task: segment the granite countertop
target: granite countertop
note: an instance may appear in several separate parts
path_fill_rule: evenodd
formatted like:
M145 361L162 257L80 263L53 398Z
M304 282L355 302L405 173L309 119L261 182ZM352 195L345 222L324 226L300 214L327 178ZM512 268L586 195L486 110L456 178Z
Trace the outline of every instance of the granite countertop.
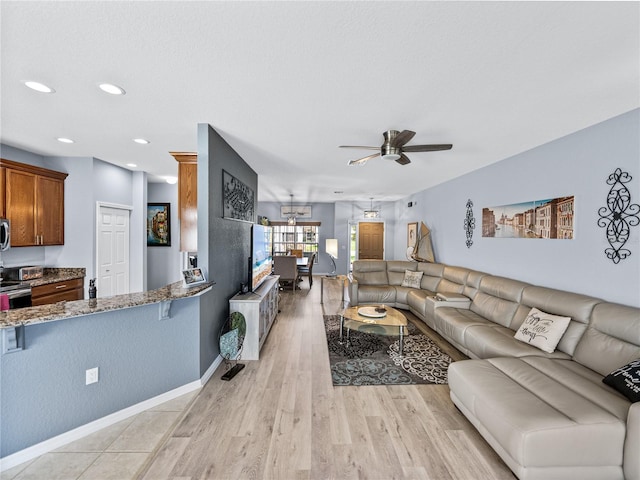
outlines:
M39 286L62 281L66 281L86 277L86 268L45 268L43 272L43 276L44 277L24 282L30 284L31 287Z
M215 282L208 282L185 289L180 281L155 290L129 294L118 295L110 297L72 301L64 301L52 304L0 312L0 329L11 327L49 322L96 313L129 308L194 296L199 294L210 288Z

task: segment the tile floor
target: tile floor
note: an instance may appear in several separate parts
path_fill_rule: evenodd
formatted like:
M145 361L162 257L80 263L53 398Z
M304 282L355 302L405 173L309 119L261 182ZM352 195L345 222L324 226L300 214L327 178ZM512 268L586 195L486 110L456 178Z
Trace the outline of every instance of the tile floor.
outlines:
M187 394L136 415L58 449L17 466L0 474L0 480L120 480L135 479L138 472L188 408L200 390Z

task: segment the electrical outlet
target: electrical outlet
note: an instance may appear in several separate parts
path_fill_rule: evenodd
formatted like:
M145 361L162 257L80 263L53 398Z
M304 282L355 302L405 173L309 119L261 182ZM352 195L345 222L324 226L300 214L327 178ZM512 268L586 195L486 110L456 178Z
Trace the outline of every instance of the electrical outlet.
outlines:
M86 385L97 383L99 379L99 369L100 368L96 367L95 368L89 369L86 370Z

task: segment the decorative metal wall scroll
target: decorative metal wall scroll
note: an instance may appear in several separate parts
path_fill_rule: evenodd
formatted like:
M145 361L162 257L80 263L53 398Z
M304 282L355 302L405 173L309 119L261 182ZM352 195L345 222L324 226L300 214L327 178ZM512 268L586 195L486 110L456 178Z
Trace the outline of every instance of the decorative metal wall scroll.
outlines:
M606 183L611 186L607 198L607 206L599 208L598 213L600 217L597 222L598 226L606 229L606 238L611 248L604 249L606 256L616 264L631 255L631 251L623 247L629 239L631 226L637 226L640 222L640 205L631 203L631 194L625 185L633 179L628 172L624 172L618 167L608 178Z
M472 211L473 203L470 198L466 204L466 216L464 220L464 228L466 235L466 245L469 249L473 243L472 239L473 235L473 231L475 228L475 219L473 215L473 209Z
M223 170L223 218L244 221L253 223L254 219L254 191L248 186L227 172Z

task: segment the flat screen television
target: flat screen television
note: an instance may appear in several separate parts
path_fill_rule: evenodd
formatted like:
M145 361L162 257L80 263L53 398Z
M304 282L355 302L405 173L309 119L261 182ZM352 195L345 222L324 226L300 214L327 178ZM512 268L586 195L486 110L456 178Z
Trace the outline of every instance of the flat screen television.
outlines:
M272 252L273 236L272 227L258 224L252 225L252 245L251 268L251 285L252 291L256 290L272 272L273 263L272 256Z

